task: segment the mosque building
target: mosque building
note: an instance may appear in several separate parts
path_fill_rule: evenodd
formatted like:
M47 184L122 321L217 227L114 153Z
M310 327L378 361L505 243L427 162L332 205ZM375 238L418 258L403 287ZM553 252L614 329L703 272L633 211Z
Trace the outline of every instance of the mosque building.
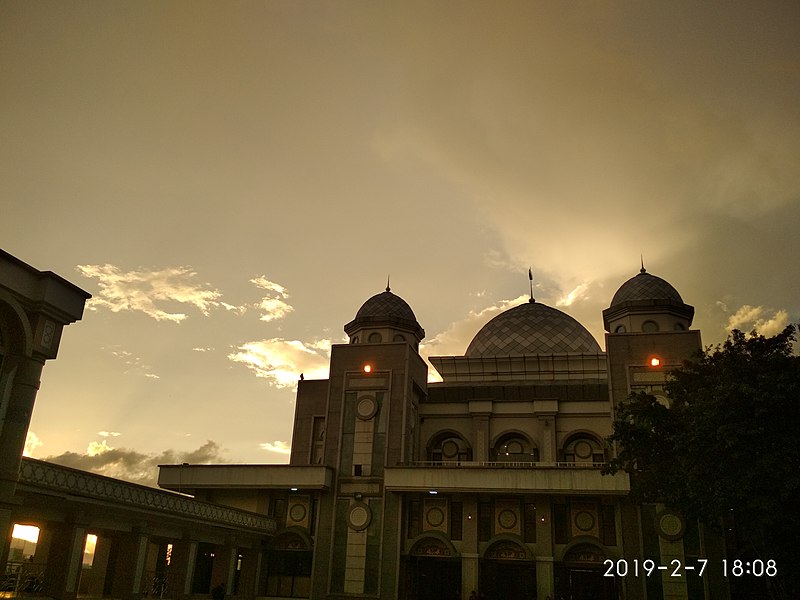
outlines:
M417 351L425 333L408 303L389 289L368 299L344 327L350 344L333 345L328 379L299 381L289 466L163 466L159 482L162 487L187 490L198 499L260 509L278 520L278 530L268 546L259 594L271 598L394 598L424 600L468 598L472 592L494 600L566 599L570 600L727 598L725 583L715 574L682 568L679 577L662 569L633 576L634 561L652 560L655 566L698 565L698 559L721 554L720 540L660 505L637 506L628 501L628 474L604 475L600 472L614 450L608 443L615 405L640 389L662 396L666 373L701 348L700 331L690 329L694 310L667 281L642 270L618 289L604 315L606 353L582 324L561 311L531 299L496 316L479 331L461 356L430 357L443 381L428 383L428 367Z

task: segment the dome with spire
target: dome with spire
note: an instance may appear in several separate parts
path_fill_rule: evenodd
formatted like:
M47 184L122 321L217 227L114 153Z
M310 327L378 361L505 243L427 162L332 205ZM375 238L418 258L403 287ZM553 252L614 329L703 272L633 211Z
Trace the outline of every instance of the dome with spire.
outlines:
M530 301L505 311L488 322L475 336L466 351L466 356L501 356L525 354L602 353L601 349L594 338L585 327L572 317L559 310L534 301Z
M387 317L404 319L416 322L416 318L411 308L407 302L400 297L393 293L387 287L386 291L380 293L373 296L366 301L357 312L355 319L370 318L378 318Z
M613 297L611 303L611 307L630 301L650 301L683 304L683 300L675 288L664 279L650 274L642 267L639 273L621 285Z
M416 337L418 341L424 338L424 331L418 322L413 311L408 303L401 297L393 293L387 284L386 290L367 299L357 312L355 318L344 327L345 332L352 337L359 330L366 328L387 327L411 333Z

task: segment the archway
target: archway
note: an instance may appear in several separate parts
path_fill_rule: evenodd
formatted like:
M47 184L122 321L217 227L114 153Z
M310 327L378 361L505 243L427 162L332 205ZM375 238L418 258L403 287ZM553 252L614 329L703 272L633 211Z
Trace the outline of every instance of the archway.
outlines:
M418 540L413 546L406 560L406 583L408 600L437 600L455 598L461 589L461 562L451 543L437 537L427 536Z
M535 562L530 554L523 544L513 539L500 539L488 547L481 560L479 577L480 591L488 598L510 600L529 600L536 597L537 591Z
M603 561L607 558L605 552L598 546L592 543L583 542L574 545L567 549L561 562L555 565L555 586L557 598L563 597L572 600L616 600L618 597L615 578L604 577Z

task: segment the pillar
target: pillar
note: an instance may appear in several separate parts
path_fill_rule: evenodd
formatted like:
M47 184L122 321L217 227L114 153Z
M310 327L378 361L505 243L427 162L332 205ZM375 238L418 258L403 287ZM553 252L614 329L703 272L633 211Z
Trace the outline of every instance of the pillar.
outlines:
M40 384L40 379L44 361L23 356L6 356L1 364L0 381L11 381L5 417L0 425L0 502L13 496L19 474L20 463L37 392Z
M211 590L222 584L224 588L226 597L231 596L234 589L235 577L238 555L238 548L230 544L224 544L226 545L216 546L212 570Z
M121 533L112 542L119 545L114 572L114 578L111 593L113 597L123 600L139 600L142 596L143 578L149 543L149 536L137 530L129 533Z
M44 546L48 548L44 584L46 595L64 600L74 600L77 596L87 531L85 525L69 523L59 523L47 527L43 542Z
M106 574L110 556L112 542L110 538L98 535L93 559L91 569L84 574L88 579L85 588L87 596L99 598L103 596Z
M173 593L175 598L179 600L185 599L192 595L192 587L194 576L198 545L196 541L188 540L178 540L173 543L173 549L171 559L171 570L173 574L174 589Z
M467 599L473 590L477 592L479 588L479 563L478 540L478 505L477 496L464 496L462 508L464 514L462 532L461 566L462 570L461 581L461 599Z
M537 592L538 598L555 598L554 579L554 560L552 556L542 557L536 556L536 570Z

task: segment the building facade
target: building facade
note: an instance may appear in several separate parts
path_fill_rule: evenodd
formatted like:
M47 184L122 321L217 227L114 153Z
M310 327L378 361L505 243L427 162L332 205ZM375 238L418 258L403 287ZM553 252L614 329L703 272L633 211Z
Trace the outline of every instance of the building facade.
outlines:
M350 343L332 346L328 380L299 380L290 465L173 465L160 468L161 487L193 494L197 499L260 512L276 519L278 530L265 549L265 564L257 594L269 598L392 598L430 600L481 597L497 600L718 599L728 598L726 583L717 573L690 568L724 555L720 538L659 505L633 505L628 499L628 475L600 473L615 449L608 445L615 405L640 389L662 397L667 372L701 349L700 332L691 329L694 310L668 282L643 270L621 285L603 314L606 352L580 323L563 312L533 300L501 313L480 330L462 356L431 357L442 382L428 383L428 366L418 353L425 334L409 304L388 289L368 299L344 328ZM671 568L633 574L633 568L649 558L655 566L683 565L678 576Z

